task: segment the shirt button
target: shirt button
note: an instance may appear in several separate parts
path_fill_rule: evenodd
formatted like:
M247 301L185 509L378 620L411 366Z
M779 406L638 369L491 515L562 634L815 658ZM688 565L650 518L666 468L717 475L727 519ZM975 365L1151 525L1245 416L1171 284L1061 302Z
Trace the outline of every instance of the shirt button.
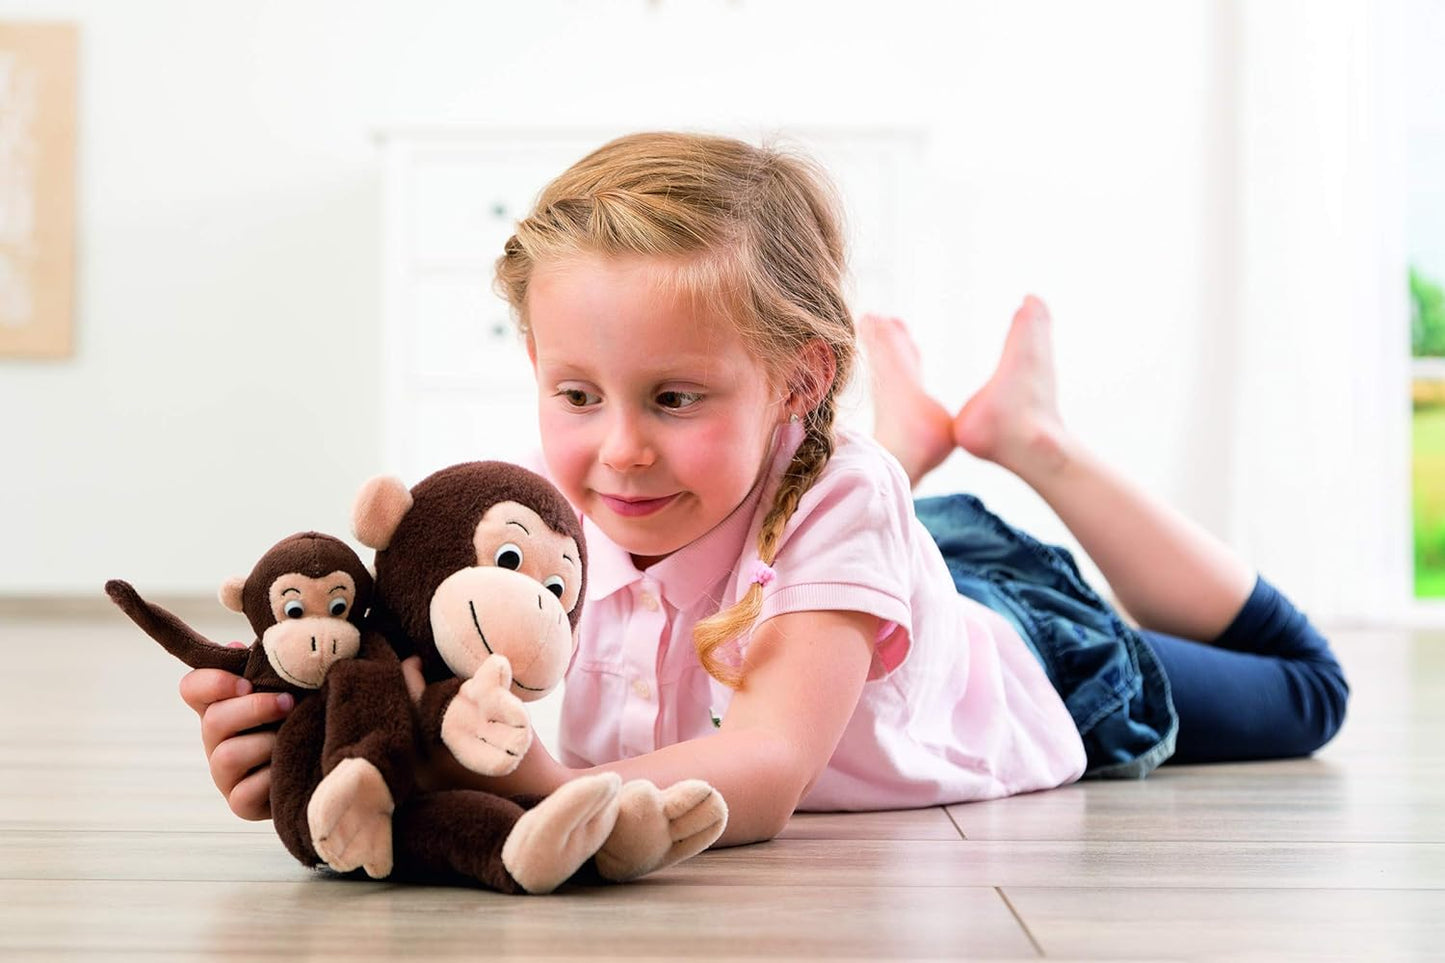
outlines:
M643 593L640 598L640 602L646 610L654 612L658 610L660 605L658 597L653 593L649 591Z
M640 679L633 681L632 688L635 694L640 698L645 700L650 699L651 690L648 684Z

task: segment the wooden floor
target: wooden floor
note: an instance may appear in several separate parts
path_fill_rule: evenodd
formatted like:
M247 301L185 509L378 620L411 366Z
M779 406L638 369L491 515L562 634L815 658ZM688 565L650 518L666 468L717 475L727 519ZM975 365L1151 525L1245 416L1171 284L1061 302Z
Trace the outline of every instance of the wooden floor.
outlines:
M181 667L117 616L45 618L0 613L6 668L0 679L0 958L461 957L472 959L720 958L1241 959L1445 960L1445 634L1355 631L1335 633L1356 693L1345 732L1315 759L1283 763L1169 769L1138 783L1091 783L1009 800L909 812L797 816L783 837L768 844L710 853L640 883L533 897L324 879L295 865L265 824L247 824L230 816L203 769L195 720L174 695ZM221 622L214 637L232 637L236 625Z

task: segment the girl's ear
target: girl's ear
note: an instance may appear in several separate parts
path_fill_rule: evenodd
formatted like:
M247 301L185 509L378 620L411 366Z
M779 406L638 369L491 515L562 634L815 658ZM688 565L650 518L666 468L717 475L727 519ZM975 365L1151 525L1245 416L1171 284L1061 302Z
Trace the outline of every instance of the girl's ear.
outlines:
M234 576L224 581L219 590L219 599L226 608L237 613L243 613L243 594L245 579L239 576Z
M352 510L352 525L355 536L365 546L380 551L388 546L402 520L412 506L413 500L410 492L401 480L393 476L380 476L367 482L358 494Z
M788 414L801 418L813 410L822 400L833 383L837 369L836 357L827 343L821 339L814 338L805 344L799 354L790 383L790 390L784 403Z

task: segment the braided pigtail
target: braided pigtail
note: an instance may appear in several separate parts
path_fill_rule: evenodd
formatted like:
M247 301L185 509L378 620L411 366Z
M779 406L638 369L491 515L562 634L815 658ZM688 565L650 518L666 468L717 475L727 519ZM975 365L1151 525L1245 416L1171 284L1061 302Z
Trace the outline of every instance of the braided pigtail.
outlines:
M783 475L773 502L760 527L757 546L758 556L764 565L771 566L776 557L783 530L804 496L822 472L833 451L834 392L830 390L822 402L805 417L805 435ZM729 644L751 631L762 610L764 586L755 581L736 604L700 622L694 627L693 640L700 662L709 675L732 688L739 688L744 674L728 657Z

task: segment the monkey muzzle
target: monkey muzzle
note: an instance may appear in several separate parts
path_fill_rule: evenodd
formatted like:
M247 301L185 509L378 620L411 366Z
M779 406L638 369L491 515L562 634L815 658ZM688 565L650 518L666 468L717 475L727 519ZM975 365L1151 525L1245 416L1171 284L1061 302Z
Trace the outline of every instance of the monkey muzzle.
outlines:
M344 619L327 617L308 617L275 623L262 636L263 647L271 666L283 680L305 689L319 689L330 666L338 661L355 657L360 649L360 633L357 627Z
M568 617L556 595L540 582L517 571L491 566L479 566L455 571L437 589L431 601L430 618L437 650L453 673L462 678L470 678L490 654L505 655L512 666L514 693L523 701L537 700L560 682L571 656L573 635Z

